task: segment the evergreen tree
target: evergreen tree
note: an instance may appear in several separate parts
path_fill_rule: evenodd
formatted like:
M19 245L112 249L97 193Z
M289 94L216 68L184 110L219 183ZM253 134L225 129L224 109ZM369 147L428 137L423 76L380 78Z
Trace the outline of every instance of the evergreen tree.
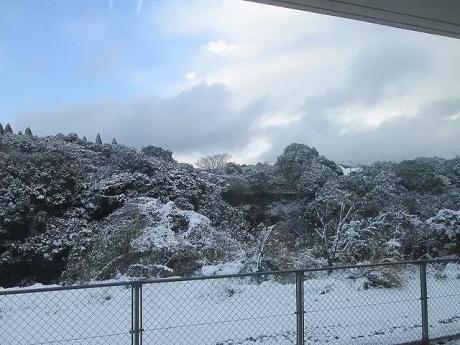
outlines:
M87 140L86 136L83 136L82 139L84 142L87 142Z
M23 135L22 131L18 131L18 133L17 134L22 136Z
M112 140L112 145L118 145L117 141L114 137Z
M6 133L13 134L13 131L11 125L8 123L7 123L4 129L5 134Z
M102 145L102 142L100 134L98 133L96 137L95 142L97 145Z
M30 127L27 127L25 131L25 135L32 137L33 135L31 130Z
M4 133L4 129L1 123L0 124L0 135L3 135Z

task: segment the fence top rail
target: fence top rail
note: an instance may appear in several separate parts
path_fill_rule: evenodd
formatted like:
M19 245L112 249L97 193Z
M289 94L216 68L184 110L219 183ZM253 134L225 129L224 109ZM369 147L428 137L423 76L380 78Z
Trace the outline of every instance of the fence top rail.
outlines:
M6 291L0 291L0 296L5 295L14 295L44 292L50 292L68 290L77 290L95 288L113 287L122 286L131 286L149 284L180 282L209 280L218 279L233 278L256 277L272 275L283 275L292 274L298 272L314 272L335 270L358 269L375 267L390 266L416 265L427 264L455 262L460 262L460 258L441 258L437 259L415 260L405 261L383 262L377 263L353 265L329 266L325 267L302 269L271 271L235 274L189 277L178 277L164 278L136 280L117 282L97 283L81 285L57 286L38 288L7 289Z

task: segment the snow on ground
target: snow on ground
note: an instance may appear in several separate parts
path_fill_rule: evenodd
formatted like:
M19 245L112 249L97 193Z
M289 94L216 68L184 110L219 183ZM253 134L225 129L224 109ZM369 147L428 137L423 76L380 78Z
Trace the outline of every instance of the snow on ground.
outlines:
M294 344L296 335L296 314L295 285L289 282L288 276L278 281L230 278L211 280L148 284L143 286L143 344L211 344L215 345ZM347 279L345 274L335 273L331 275L324 274L305 280L305 331L307 344L392 344L421 339L420 288L416 271L412 271L403 288L383 289L376 288L364 289L361 279ZM124 286L0 296L0 344L30 344L60 343L84 345L103 344L130 344L131 312L131 288ZM430 328L430 336L435 337L460 333L460 281L454 271L445 270L442 275L430 274L428 279Z

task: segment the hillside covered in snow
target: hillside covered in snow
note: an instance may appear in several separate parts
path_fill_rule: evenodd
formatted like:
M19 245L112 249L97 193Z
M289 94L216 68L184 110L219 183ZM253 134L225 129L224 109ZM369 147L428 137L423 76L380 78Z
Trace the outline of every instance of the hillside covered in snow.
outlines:
M0 127L0 286L6 287L36 283L63 283L116 278L120 275L139 277L185 276L322 266L343 263L375 262L387 259L395 260L458 255L460 250L460 159L420 158L397 163L380 162L344 173L343 168L319 154L317 150L301 144L290 144L273 164L240 165L228 162L223 169L208 171L175 161L170 151L150 145L139 150L114 143L91 142L74 134L38 137L28 130L23 134L14 134L11 128Z

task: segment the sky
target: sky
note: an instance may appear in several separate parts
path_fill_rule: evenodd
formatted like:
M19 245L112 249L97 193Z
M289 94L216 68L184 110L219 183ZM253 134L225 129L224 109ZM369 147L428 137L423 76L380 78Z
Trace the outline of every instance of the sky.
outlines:
M93 140L98 132L106 143L115 137L118 143L136 147L155 145L172 150L178 161L192 162L204 155L226 152L238 163L273 162L289 143L296 142L316 147L322 154L339 162L369 163L380 160L401 160L423 156L454 157L460 155L460 40L237 0L45 0L41 1L5 0L0 2L0 124L11 123L15 132L30 126L34 134L76 133Z

